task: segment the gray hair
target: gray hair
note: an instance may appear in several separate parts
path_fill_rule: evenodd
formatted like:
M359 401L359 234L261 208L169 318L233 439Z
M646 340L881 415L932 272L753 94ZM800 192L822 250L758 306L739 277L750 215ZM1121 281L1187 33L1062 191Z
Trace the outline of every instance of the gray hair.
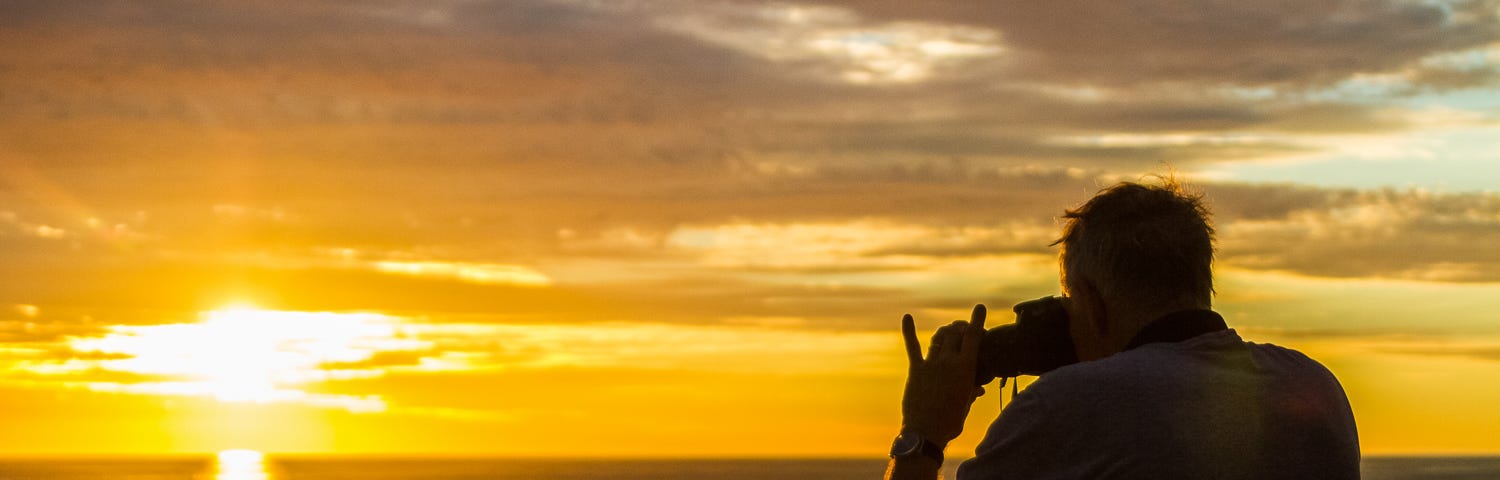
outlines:
M1150 310L1186 304L1209 305L1213 296L1212 267L1215 240L1209 212L1200 194L1188 194L1174 178L1162 177L1162 186L1126 182L1104 189L1080 207L1066 211L1063 217L1067 219L1062 236L1054 245L1062 244L1063 288L1069 289L1069 275L1083 275L1092 280L1093 287L1106 299L1126 307Z

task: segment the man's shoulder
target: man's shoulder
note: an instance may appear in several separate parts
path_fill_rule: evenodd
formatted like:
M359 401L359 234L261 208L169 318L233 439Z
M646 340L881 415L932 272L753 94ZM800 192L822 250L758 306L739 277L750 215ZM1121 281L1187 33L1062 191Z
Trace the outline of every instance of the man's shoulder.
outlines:
M1162 473L1166 468L1194 473L1180 478L1214 478L1225 465L1239 465L1242 472L1280 472L1294 478L1327 478L1317 472L1358 472L1358 450L1352 415L1339 384L1323 365L1292 349L1243 341L1232 329L1173 343L1149 344L1105 358L1062 367L1044 374L1019 394L996 421L959 478L985 478L1018 472L1023 477L1091 478L1105 471Z
M1280 366L1284 368L1303 370L1323 374L1332 377L1331 372L1321 363L1315 360L1298 350L1269 343L1245 342L1247 347L1257 361L1263 364Z
M1248 348L1254 348L1254 344L1242 340L1231 330L1206 334L1180 342L1148 344L1100 359L1072 364L1057 369L1042 376L1042 379L1054 379L1054 383L1063 383L1113 381L1122 377L1155 376L1172 373L1181 369L1163 367L1180 367L1185 364L1203 362L1223 363L1224 359L1243 356Z
M1157 390L1163 385L1191 379L1238 374L1254 377L1283 377L1308 382L1337 382L1331 372L1319 362L1296 350L1272 344L1249 342L1242 339L1233 329L1206 334L1180 342L1149 344L1104 358L1061 367L1040 377L1030 388L1036 388L1039 395L1075 395L1077 390Z
M1292 395L1306 399L1319 398L1323 401L1343 405L1337 408L1347 409L1347 401L1341 384L1331 370L1321 363L1299 351L1289 348L1267 343L1246 342L1253 359L1257 367L1278 382L1278 387Z

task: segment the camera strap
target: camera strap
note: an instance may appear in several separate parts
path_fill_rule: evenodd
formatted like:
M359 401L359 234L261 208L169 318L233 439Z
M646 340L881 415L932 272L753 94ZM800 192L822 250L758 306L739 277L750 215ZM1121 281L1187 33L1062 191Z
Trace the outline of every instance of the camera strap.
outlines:
M1162 317L1149 324L1136 335L1123 350L1127 351L1150 343L1165 342L1179 342L1205 334L1229 329L1222 316L1210 310L1196 309L1176 312Z

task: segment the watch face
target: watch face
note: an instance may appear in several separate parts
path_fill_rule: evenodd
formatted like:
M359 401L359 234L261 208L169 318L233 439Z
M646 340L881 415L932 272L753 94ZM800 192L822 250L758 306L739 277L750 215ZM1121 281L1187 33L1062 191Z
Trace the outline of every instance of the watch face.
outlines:
M899 456L908 456L916 453L920 450L923 440L919 435L904 432L897 436L893 443L890 455L894 457Z

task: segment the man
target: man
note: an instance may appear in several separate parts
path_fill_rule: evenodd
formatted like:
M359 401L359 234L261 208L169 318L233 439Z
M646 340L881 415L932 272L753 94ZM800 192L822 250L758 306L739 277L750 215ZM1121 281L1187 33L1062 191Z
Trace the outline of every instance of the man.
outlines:
M1326 368L1294 350L1244 341L1211 310L1213 231L1200 198L1186 193L1169 178L1161 186L1123 183L1102 191L1078 209L1067 212L1061 251L1061 279L1070 332L1079 362L1047 372L1014 398L992 425L971 459L959 466L958 480L1009 479L1342 479L1359 477L1359 451L1353 415L1341 386ZM984 392L973 384L980 339L984 336L985 308L976 306L970 322L957 321L935 332L924 360L910 314L902 320L911 365L903 400L903 428L895 443L887 479L936 479L946 443L959 435L974 398Z

